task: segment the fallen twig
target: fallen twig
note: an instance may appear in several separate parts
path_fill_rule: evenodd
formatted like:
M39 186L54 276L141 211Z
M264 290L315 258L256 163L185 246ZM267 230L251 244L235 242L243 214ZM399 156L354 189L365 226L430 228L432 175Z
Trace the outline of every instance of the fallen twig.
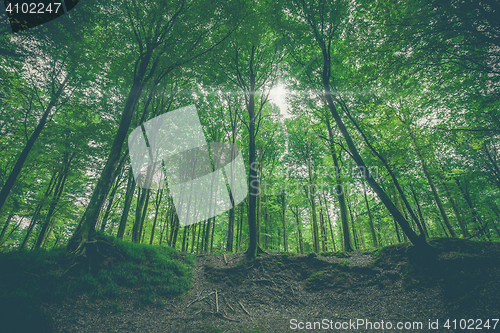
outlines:
M234 312L235 312L234 308L230 305L224 295L222 295L223 298L227 306Z
M201 298L194 300L187 305L186 308L190 307L193 303L204 300L206 298L212 294L214 294L214 292L212 292L208 294Z
M226 259L226 254L223 254L223 257L226 264L228 264L227 257Z
M239 304L244 311L250 316L252 315L248 312L240 301L238 301Z
M238 322L240 321L236 319L232 319L226 316L222 313L221 312L219 313L215 314L227 320L232 321Z
M220 312L219 311L218 298L217 290L215 291L216 307L216 313Z

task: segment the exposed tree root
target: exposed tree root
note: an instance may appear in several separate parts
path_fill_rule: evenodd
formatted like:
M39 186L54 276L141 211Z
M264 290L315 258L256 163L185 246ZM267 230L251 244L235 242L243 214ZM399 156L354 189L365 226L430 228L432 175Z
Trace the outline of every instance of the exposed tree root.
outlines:
M262 250L263 249L259 246L257 246L257 256L265 254L269 254L266 251ZM248 259L248 249L245 253Z
M102 267L106 266L113 261L124 258L123 252L118 246L99 234L95 234L87 240L81 242L74 251L68 251L67 265L68 267L63 275L80 270L86 270L84 271L95 273Z

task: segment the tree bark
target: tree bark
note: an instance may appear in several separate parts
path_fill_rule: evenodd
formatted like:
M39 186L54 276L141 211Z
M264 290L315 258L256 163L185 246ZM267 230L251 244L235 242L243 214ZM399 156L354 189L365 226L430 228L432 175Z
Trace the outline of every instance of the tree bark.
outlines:
M191 238L192 236L191 243L191 253L194 253L194 246L196 237L196 233L197 225L199 224L193 224L192 227L192 233Z
M371 212L367 198L366 189L364 182L362 182L364 196L365 202L367 209L367 214L368 212L370 230L372 238L372 243L374 247L374 248L378 248L379 246L375 230L373 220L371 213Z
M17 178L20 173L25 162L30 152L43 129L46 123L48 117L50 113L56 104L58 100L62 94L65 87L69 79L69 75L67 75L63 81L59 86L58 90L52 98L39 121L37 126L27 142L16 162L13 168L0 192L0 212L4 205L11 190L14 185Z
M179 222L178 216L174 211L173 218L173 222L172 220L173 226L171 238L171 247L176 248L176 245L179 228L180 227Z
M120 184L121 175L123 166L127 155L128 153L128 148L127 151L122 158L117 169L115 174L112 178L116 179L116 183L111 192L108 200L108 204L106 208L105 213L102 219L101 226L100 228L101 232L104 232L110 212L111 212L112 206L116 192Z
M333 102L332 95L329 84L330 76L330 56L326 46L324 43L320 44L323 55L323 71L322 78L323 82L324 96L327 102L327 105L330 110L335 121L345 140L355 162L361 170L367 170L363 175L369 184L389 211L395 218L412 243L417 247L423 249L429 249L430 247L423 236L420 237L413 231L408 222L395 206L385 192L371 175L369 169L367 168L343 122ZM320 41L319 36L317 36L317 40Z
M327 251L326 242L326 237L324 221L323 210L321 207L319 212L320 224L320 232L321 244L321 248L322 252L326 252Z
M231 203L231 208L228 213L228 228L227 235L226 250L230 252L233 252L233 250L234 228L235 212L234 202L231 190L229 190L229 194Z
M365 134L350 113L348 108L342 100L340 100L342 109L343 109L348 117L354 125L360 134L363 138L366 144L375 156L380 160L391 177L396 188L399 194L411 216L414 221L419 229L421 235L425 236L425 233L414 212L409 203L403 190L402 189L396 176L389 165L386 159L380 154L377 151L370 142ZM366 171L362 169L361 172ZM400 212L403 211L401 207ZM405 233L402 234L406 237Z
M334 145L333 134L329 118L330 117L326 116L326 120L329 137L329 142L331 154L334 164L336 176L337 192L337 196L338 198L340 211L342 228L343 240L342 247L344 251L348 252L353 251L352 244L350 236L349 227L349 223L348 219L347 208L345 200L345 195L344 188L340 173L340 168L339 163Z
M183 238L181 250L183 252L187 252L186 249L186 243L187 237L189 226L185 226L184 228L183 226Z
M303 239L302 230L299 218L299 210L297 205L295 205L296 212L292 208L292 212L295 216L297 228L298 235L299 249L300 253L303 254L304 252Z
M281 200L282 208L282 220L283 232L283 236L284 252L288 252L287 238L286 227L286 214L285 216L286 210L285 212L286 206L286 201L285 203L286 197L286 195L283 191L281 195L282 196Z
M207 220L204 241L204 252L207 253L209 252L209 246L210 242L209 242L211 231L211 218L210 218L208 219Z
M147 212L151 191L152 190L148 189L146 191L146 197L144 205L142 210L142 214L140 222L139 237L142 238L142 242L144 241L144 237L145 231L144 225Z
M135 186L135 179L131 168L129 168L128 182L124 202L124 206L121 217L119 227L117 234L117 239L123 239L124 231L125 233L126 224L129 212L133 197Z
M255 49L252 45L252 49L250 65L250 90L249 92L247 109L249 117L248 127L249 135L249 151L248 155L249 165L249 205L247 214L248 218L249 232L249 247L246 253L248 258L251 259L256 258L257 254L258 241L257 236L256 205L256 201L258 194L258 186L255 185L258 181L256 169L254 164L255 160L256 147L255 144L255 94L256 88L255 75L253 72L253 64Z
M4 225L0 234L0 244L2 244L2 241L13 217L14 215L12 212L8 217Z
M19 247L19 250L23 250L25 247L30 237L37 220L43 207L43 203L39 203L36 208L33 216L29 225L27 229L27 232L23 241ZM53 175L50 181L47 189L44 195L45 198L48 198L50 196L56 185L61 176L59 172L57 170Z
M462 187L458 178L455 178L458 187L461 191L464 198L468 205L470 210L473 223L476 225L476 229L479 233L481 235L487 235L485 232L486 227L485 227L487 223L485 221L484 226L481 217L478 215L470 197L467 187L463 188Z
M126 139L133 115L147 80L146 75L153 51L152 47L148 49L142 56L137 67L137 72L134 78L134 81L127 97L117 132L110 151L105 167L102 171L89 203L77 228L67 245L67 251L76 254L85 252L84 247L88 240L92 237L95 232L95 226L103 204L110 190L112 177L117 167L121 155L123 144ZM148 79L152 74L151 72Z
M334 237L332 224L331 219L329 215L329 210L328 205L325 194L323 197L325 204L325 210L329 225L330 233L331 233L332 245L333 251L336 252L335 240Z
M466 238L470 235L464 223L457 206L450 190L444 179L442 179L443 188L444 187L448 197L448 199L452 206L454 212L457 219L457 221L461 230L462 234L463 237Z
M308 161L309 186L310 203L311 207L312 221L313 230L312 234L313 246L313 252L318 253L319 251L319 236L317 220L316 212L315 195L315 190L314 185L312 179L312 172L311 168L310 161Z
M210 245L210 253L213 253L213 242L214 238L215 224L216 218L214 215L212 224L212 231Z
M438 207L445 225L449 232L452 238L453 237L457 237L450 223L443 205L441 200L438 194L431 176L429 172L426 164L422 157L419 155L423 167L424 173L427 179L432 192L436 203Z
M155 217L153 222L152 231L151 229L150 245L154 244L153 243L154 236L157 220L159 208L159 206L161 202L163 194L163 189L162 189L157 192L157 196L155 202Z
M62 194L64 187L69 171L72 159L74 154L70 155L64 164L61 172L55 189L53 195L45 221L43 224L34 247L36 249L40 247L46 235L46 232L50 224L53 214Z
M351 226L352 234L354 242L355 249L359 249L358 237L357 236L356 230L353 213L352 212L350 201L347 194L346 193L345 198L347 202L347 205L349 212L351 222Z

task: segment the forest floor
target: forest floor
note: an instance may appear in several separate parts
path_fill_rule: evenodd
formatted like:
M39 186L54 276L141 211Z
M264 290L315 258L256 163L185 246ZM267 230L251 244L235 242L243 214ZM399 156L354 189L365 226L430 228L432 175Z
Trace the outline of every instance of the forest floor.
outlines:
M374 328L391 323L395 330L398 322L408 325L421 322L422 328L407 331L431 332L454 332L452 321L450 329L443 327L447 319L456 319L457 327L462 319L482 319L483 330L487 319L492 331L500 330L500 323L492 329L500 314L500 243L483 243L449 239L430 240L439 251L433 256L421 256L413 246L401 244L374 251L359 251L351 253L292 255L277 253L268 253L248 262L243 254L197 256L192 288L181 297L164 299L164 307L139 306L130 299L93 300L87 295L43 306L43 311L51 317L55 332L294 332L299 331L316 332L335 331L335 324L344 326L344 332L371 331L366 321L371 322ZM356 329L343 323L356 322L362 318L365 322ZM308 323L314 328L314 322L321 322L323 329L308 329ZM438 329L429 329L429 321L435 325L438 319ZM474 328L480 322L474 320Z

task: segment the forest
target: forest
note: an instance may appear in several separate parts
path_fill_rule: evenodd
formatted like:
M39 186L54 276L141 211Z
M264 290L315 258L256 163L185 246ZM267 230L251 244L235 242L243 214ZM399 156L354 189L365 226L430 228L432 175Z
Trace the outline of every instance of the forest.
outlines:
M100 268L118 262L127 253L145 251L148 262L163 258L163 251L184 262L175 268L183 272L196 260L239 258L248 264L272 257L321 258L340 262L339 271L350 265L331 259L347 256L352 263L365 254L380 258L402 248L410 256L429 258L445 246L476 249L479 245L496 254L490 266L498 271L500 223L500 2L459 0L275 0L129 0L81 0L70 12L46 23L14 33L7 25L0 28L0 239L1 289L6 287L8 265L25 260L42 261L57 253L61 277L87 270L97 277ZM150 132L152 121L181 112L187 107L196 110L203 133L179 132L186 125L162 129L184 138L205 137L210 173L221 169L213 143L227 143L232 158L239 154L246 194L237 201L234 187L226 181L222 187L228 194L227 207L195 223L184 223L173 180L160 177L155 186L148 186L138 175L131 146L133 132L146 138L147 149L156 144ZM308 287L319 281L331 287L314 268L307 277ZM231 315L219 312L220 295L215 291L217 309L211 311L228 321ZM219 266L207 270L216 281L222 280ZM244 275L234 266L232 285ZM184 288L164 294L183 294ZM240 303L243 315L252 313ZM325 275L336 279L330 268ZM493 295L500 295L497 282ZM146 178L153 177L149 165Z

